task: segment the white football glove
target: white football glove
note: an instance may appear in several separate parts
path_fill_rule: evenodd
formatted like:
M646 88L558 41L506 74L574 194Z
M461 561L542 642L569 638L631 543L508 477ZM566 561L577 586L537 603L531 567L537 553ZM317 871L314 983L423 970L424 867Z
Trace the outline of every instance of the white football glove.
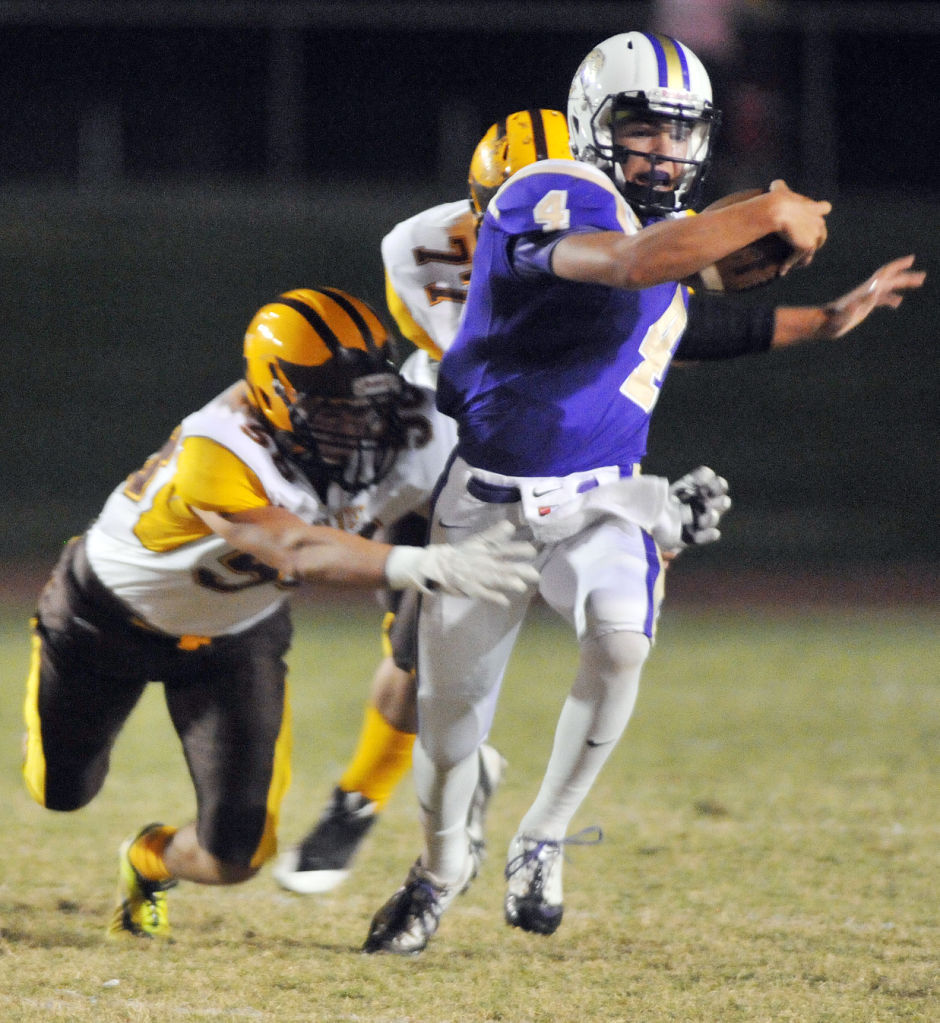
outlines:
M655 540L665 551L678 551L690 546L697 546L717 541L721 534L717 527L721 518L731 506L727 481L708 467L700 466L670 485L668 512L652 531Z
M395 546L386 561L385 572L389 586L394 589L416 589L424 593L440 592L484 599L502 606L509 606L509 594L520 594L539 580L539 573L531 563L537 552L533 545L524 541L510 541L515 527L509 522L503 521L465 541L453 544L435 544L425 547Z

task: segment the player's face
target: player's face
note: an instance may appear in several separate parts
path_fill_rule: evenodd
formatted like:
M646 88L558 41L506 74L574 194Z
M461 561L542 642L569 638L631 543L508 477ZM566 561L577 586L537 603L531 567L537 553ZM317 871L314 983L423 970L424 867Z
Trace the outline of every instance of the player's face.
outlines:
M318 453L326 464L343 466L363 441L384 441L388 435L392 404L391 400L379 402L368 399L322 401L310 412L308 420L311 432L317 442Z
M652 184L655 190L665 192L674 190L685 168L685 164L678 162L687 158L690 146L691 128L688 123L673 119L642 119L634 117L618 121L613 130L614 145L630 151L620 165L625 179L628 183L646 186Z

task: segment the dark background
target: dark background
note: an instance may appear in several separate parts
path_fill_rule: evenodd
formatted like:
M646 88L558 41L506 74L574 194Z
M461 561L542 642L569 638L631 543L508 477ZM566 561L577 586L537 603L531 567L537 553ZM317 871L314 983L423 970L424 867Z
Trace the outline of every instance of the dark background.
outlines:
M385 312L378 242L396 221L433 203L461 198L472 147L492 120L527 105L564 108L570 77L593 44L617 31L653 27L653 4L363 4L125 3L0 4L0 310L6 378L0 402L5 430L2 553L46 565L67 536L84 528L112 487L162 442L174 423L241 373L241 333L257 306L288 287L331 283L359 293ZM829 242L812 267L745 301L818 302L847 290L893 256L915 251L929 282L896 313L881 311L846 341L672 372L654 421L648 469L674 476L704 461L730 478L736 502L722 544L696 554L702 565L769 568L935 565L937 557L937 303L940 20L936 4L798 3L745 4L731 55L713 63L716 101L726 114L710 195L784 175L796 188L834 202Z

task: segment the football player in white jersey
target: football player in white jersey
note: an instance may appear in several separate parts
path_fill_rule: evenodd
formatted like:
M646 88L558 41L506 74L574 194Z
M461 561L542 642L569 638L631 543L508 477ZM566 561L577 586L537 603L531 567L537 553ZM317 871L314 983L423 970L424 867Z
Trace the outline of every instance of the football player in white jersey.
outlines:
M120 897L108 929L109 937L163 938L169 934L165 891L179 880L225 885L246 880L275 852L279 809L289 781L290 734L284 660L292 637L287 597L302 581L369 587L472 593L500 602L528 583L532 551L497 534L459 549L393 545L354 534L360 522L394 521L424 498L441 461L420 392L402 379L391 360L388 334L371 307L339 289L291 290L258 310L244 340L245 377L176 427L165 445L115 489L87 533L69 542L39 600L25 706L27 737L23 774L30 795L50 810L71 811L88 804L105 782L111 748L149 680L159 680L196 789L197 820L179 827L149 824L120 846Z
M511 174L538 159L570 157L567 119L561 111L536 109L515 112L490 126L472 153L468 175L469 197L430 208L396 225L381 241L388 307L401 332L416 348L401 367L402 376L430 395L433 435L438 438L439 474L457 440L455 422L432 407L439 361L455 337L465 304L478 226L491 197ZM338 779L323 813L298 845L285 851L274 865L273 876L283 887L304 895L332 890L348 876L353 858L410 765L416 730L414 659L417 594L396 593L383 638L386 655L377 669L353 757ZM505 761L496 749L483 743L479 752L479 781L468 819L476 859L484 854L484 823L489 800L501 777ZM400 542L422 543L427 531L425 515L416 513L396 524L391 535Z

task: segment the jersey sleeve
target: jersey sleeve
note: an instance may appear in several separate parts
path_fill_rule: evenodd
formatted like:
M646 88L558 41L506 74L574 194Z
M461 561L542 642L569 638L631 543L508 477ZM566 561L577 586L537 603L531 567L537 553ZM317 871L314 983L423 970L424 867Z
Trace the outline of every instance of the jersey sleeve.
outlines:
M607 230L633 234L642 226L635 215L606 175L589 165L567 160L547 160L528 165L512 176L501 188L491 202L486 215L507 235L562 232L570 230Z
M385 282L386 304L401 334L417 348L425 351L433 358L438 361L443 357L443 351L434 341L423 327L417 323L408 306L399 295L395 289L390 273L386 269Z
M216 441L203 436L190 436L185 438L179 457L177 471L174 481L174 498L188 506L223 513L232 513L267 505L271 503L259 478L237 455Z
M529 234L515 238L509 254L513 268L521 277L534 278L541 274L552 273L551 261L554 248L560 240L572 234L588 232L592 229L582 227L549 235Z

